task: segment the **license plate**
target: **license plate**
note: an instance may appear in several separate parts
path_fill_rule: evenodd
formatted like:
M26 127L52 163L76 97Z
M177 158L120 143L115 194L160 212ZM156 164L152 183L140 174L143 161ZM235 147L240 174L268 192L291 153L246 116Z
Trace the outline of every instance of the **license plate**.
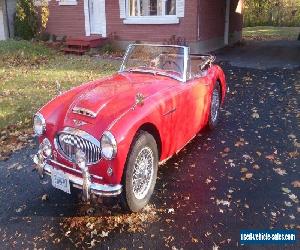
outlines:
M70 194L71 193L70 188L70 182L68 176L63 171L53 168L51 174L51 178L53 187L54 187L63 191Z

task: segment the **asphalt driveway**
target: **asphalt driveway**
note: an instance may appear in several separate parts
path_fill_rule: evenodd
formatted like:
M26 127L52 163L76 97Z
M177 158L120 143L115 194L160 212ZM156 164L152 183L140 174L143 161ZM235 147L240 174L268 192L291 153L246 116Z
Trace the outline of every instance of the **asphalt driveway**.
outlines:
M291 69L299 66L300 62L300 41L296 40L264 40L262 41L250 40L245 43L240 44L240 45L233 48L227 48L217 51L218 60L224 61L228 61L232 66L250 68L261 69L284 68Z
M0 162L0 249L40 248L55 249L65 248L132 249L144 248L149 249L233 249L239 247L239 230L244 229L300 229L300 207L299 200L300 194L299 153L300 149L299 118L300 61L283 61L275 67L263 68L247 64L247 58L237 59L239 47L218 52L225 71L230 89L218 129L213 132L203 131L177 155L160 168L156 190L150 205L143 212L136 214L126 214L121 211L116 200L95 201L90 204L82 203L77 192L68 195L52 188L50 181L40 180L32 169L31 155L37 150L35 144L15 153L6 161ZM299 234L298 243L293 246L281 246L277 249L300 249ZM277 246L260 246L260 248L273 249ZM257 247L242 246L243 249L256 249ZM273 59L278 56L274 52Z

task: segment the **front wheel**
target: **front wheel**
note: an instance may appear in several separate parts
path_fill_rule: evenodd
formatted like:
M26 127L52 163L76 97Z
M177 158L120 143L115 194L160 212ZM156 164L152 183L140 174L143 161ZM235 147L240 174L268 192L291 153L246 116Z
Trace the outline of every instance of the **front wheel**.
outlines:
M122 193L121 199L121 203L124 209L136 212L142 209L149 201L153 192L156 183L158 164L158 154L157 145L155 140L152 135L142 130L138 135L134 141L130 151L124 171L123 178L123 185L124 189Z
M220 102L221 98L220 93L220 86L218 82L217 82L214 87L213 92L211 97L211 101L208 124L207 124L209 129L212 130L216 127L219 119L220 107Z

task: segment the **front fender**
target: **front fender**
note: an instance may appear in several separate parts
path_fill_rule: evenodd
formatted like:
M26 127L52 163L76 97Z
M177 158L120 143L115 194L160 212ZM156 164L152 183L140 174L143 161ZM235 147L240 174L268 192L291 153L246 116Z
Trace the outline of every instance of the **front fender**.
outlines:
M143 125L147 123L153 124L156 128L160 127L159 119L160 115L160 111L159 106L151 106L146 100L143 106L135 105L130 109L121 115L118 119L113 122L109 128L109 130L115 137L118 145L116 158L113 161L113 166L115 175L114 182L119 183L121 182L123 173L127 158L129 152L135 136L139 128Z

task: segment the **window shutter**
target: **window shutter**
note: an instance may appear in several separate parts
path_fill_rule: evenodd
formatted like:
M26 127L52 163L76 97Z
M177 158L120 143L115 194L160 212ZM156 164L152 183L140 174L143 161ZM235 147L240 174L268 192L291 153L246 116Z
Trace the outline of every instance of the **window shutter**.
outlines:
M177 16L180 17L184 17L185 7L185 0L177 0L176 3Z
M126 10L125 5L125 3L126 5L125 0L119 0L120 15L120 18L126 18Z

